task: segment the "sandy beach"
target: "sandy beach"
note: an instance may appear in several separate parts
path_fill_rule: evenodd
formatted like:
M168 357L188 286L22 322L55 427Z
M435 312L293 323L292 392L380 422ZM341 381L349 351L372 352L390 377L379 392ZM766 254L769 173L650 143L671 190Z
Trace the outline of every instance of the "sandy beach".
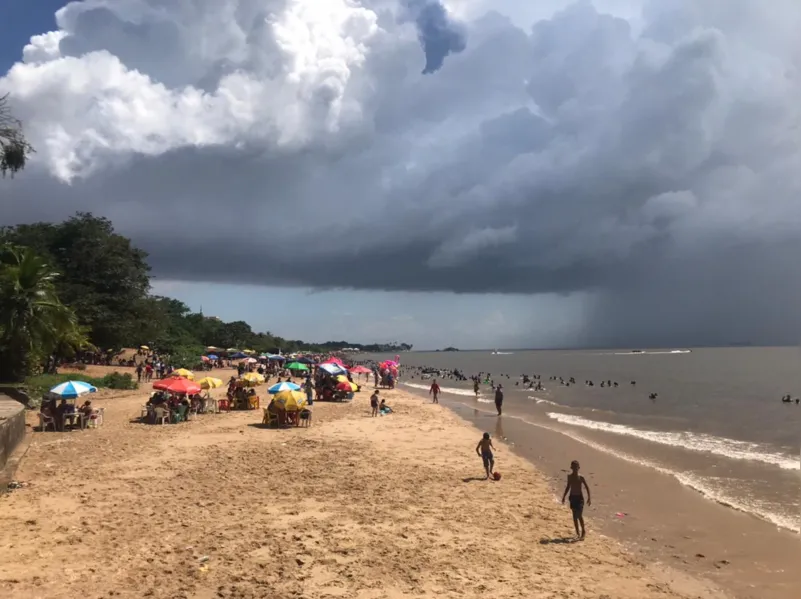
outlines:
M100 429L69 433L33 433L15 478L26 485L0 497L0 594L18 599L85 597L241 598L274 597L394 599L409 597L577 597L617 599L725 597L706 583L660 566L656 569L640 563L616 541L597 532L592 509L587 510L588 539L579 543L564 542L573 534L569 511L557 502L546 476L498 442L497 467L504 475L500 483L483 480L482 463L473 451L481 432L446 408L425 403L403 390L381 391L395 414L371 419L367 392L344 404L315 403L312 428L277 430L260 427L260 411L201 416L182 425L145 425L135 422L148 391L98 396L93 403L106 408L106 421Z

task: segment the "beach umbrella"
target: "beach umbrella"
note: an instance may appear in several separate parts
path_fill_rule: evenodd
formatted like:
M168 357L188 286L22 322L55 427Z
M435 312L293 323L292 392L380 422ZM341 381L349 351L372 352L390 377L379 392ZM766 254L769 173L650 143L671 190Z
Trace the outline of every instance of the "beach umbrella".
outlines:
M244 381L250 386L256 386L265 383L265 377L257 373L248 373L243 375L240 380Z
M269 388L268 391L271 394L275 394L279 393L283 391L300 391L300 386L294 383L288 382L282 382L274 385Z
M308 365L313 365L317 363L316 361L309 357L308 357L303 356L298 358L294 361L296 362Z
M298 361L289 363L284 368L291 370L304 371L308 371L309 369L307 365Z
M179 394L193 394L201 392L201 387L197 383L181 377L171 377L169 378L160 380L153 383L153 388L156 389Z
M150 349L149 346L145 345L141 345L140 348L141 349L145 350L149 350Z
M349 392L353 392L357 390L358 386L346 380L344 382L340 382L336 385L336 389L342 391Z
M284 361L287 359L283 356L279 355L269 355L267 360L278 361Z
M219 358L219 356L215 354L208 354L208 359L213 360L218 360Z
M362 374L369 373L373 372L371 370L363 366L359 365L351 369L350 370L351 373Z
M224 383L221 379L213 377L205 377L196 383L203 389L213 389L221 387Z
M225 350L225 351L229 353L236 353L240 351L239 349L235 348L229 348Z
M249 364L253 364L258 363L258 360L254 358L251 357L244 360L242 361Z
M205 362L209 362L211 360L206 356L202 356L200 357L201 361Z
M93 393L97 391L96 387L82 381L67 381L50 389L50 393L66 398L75 398L88 393Z
M193 372L183 368L175 370L171 373L171 376L176 377L180 377L185 378L190 380L194 380L194 376Z
M336 357L333 356L323 362L323 364L336 364L344 368L344 364L342 360Z
M243 359L248 358L247 354L245 354L241 352L236 352L238 353L234 353L229 356L232 359Z
M215 346L207 346L206 349L207 352L212 352L219 351L220 348L219 348Z
M347 376L343 375L339 374L341 375L337 375L335 378L337 382L349 382L347 378Z
M282 391L274 395L274 401L282 406L287 411L298 411L306 407L307 401L306 395L298 391Z
M347 372L347 370L340 366L336 364L332 363L323 363L317 367L329 374L335 375L342 374Z

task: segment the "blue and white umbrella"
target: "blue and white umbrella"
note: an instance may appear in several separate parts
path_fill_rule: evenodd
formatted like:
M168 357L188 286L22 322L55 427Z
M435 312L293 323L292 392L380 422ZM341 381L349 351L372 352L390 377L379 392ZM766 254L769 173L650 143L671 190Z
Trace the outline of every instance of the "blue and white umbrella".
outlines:
M281 382L269 387L268 392L271 394L276 394L283 391L296 391L300 390L300 386L296 384L289 382Z
M219 356L215 354L208 354L207 357L208 358L211 360L218 360L219 358Z
M324 363L326 364L321 364L317 367L331 375L347 374L347 370L334 363Z
M81 381L67 381L50 389L50 393L66 398L75 398L88 393L93 393L97 391L96 387Z

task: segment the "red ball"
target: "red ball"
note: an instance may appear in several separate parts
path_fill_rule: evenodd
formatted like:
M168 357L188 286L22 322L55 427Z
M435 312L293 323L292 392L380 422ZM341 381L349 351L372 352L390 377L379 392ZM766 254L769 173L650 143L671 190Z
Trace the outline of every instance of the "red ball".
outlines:
M497 471L493 473L493 479L497 481L501 479L501 475L499 471L498 473Z

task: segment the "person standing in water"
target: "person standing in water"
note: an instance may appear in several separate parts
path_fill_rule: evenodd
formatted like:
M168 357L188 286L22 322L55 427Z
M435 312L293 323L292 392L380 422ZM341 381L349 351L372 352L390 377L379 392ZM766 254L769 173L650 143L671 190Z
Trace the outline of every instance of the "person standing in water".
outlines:
M497 387L495 390L495 403L497 411L499 416L502 415L502 407L504 396L501 383Z
M440 386L438 384L436 378L430 387L429 394L433 396L433 403L438 403L438 396L441 390Z
M569 491L570 503L570 507L572 512L574 525L577 537L583 540L585 537L585 526L583 518L584 499L582 489L583 486L587 491L587 505L591 505L591 498L589 488L584 477L578 474L580 466L578 461L574 460L571 463L571 472L567 478L567 484L562 499L563 505Z

